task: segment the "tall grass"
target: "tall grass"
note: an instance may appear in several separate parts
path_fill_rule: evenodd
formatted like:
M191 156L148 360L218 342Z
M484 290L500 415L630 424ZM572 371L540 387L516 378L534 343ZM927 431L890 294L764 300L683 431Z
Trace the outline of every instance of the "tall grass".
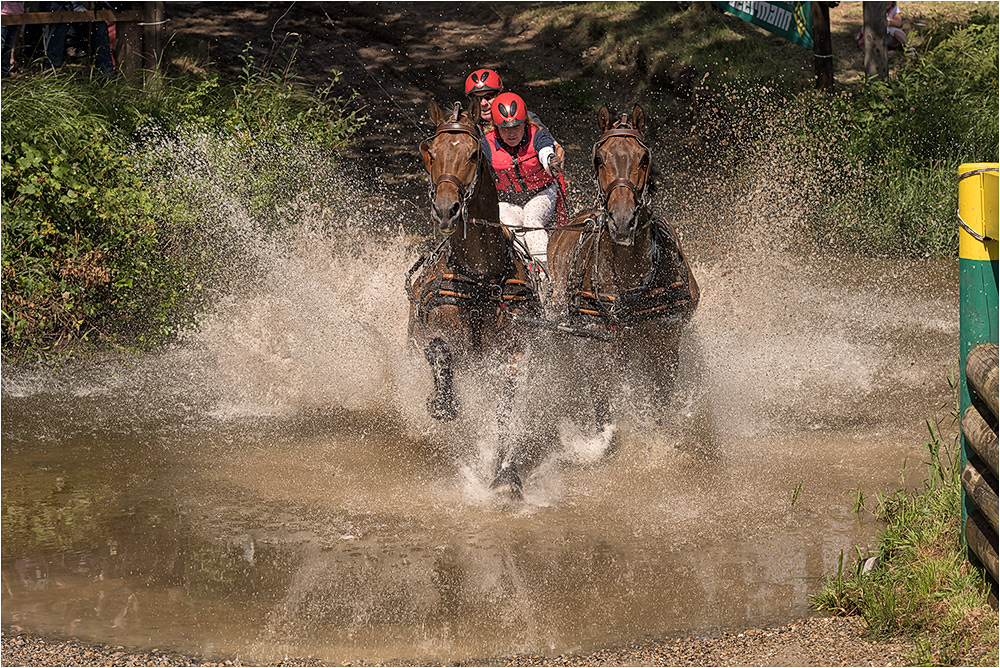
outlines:
M886 523L875 555L879 565L865 574L860 567L865 556L859 549L857 564L845 568L842 554L837 573L829 577L820 592L810 598L815 609L843 615L861 615L874 637L908 636L916 648L911 659L915 665L998 665L998 633L995 613L988 600L988 586L982 573L969 564L960 542L960 493L959 437L957 432L958 408L955 404L927 422L931 438L926 445L926 480L922 489L914 493L899 492L878 498L876 515Z
M953 214L957 206L957 168L964 162L988 162L998 160L1000 116L997 101L1000 36L995 16L975 14L968 25L942 25L933 32L919 58L909 60L892 79L873 83L856 91L833 97L810 126L819 142L838 146L843 164L852 166L850 188L829 190L823 228L838 235L841 243L875 254L948 255L957 251L957 228Z
M279 220L272 212L295 198L302 185L290 176L303 168L287 164L297 154L288 147L313 146L315 161L330 162L363 121L346 100L331 96L331 88L316 91L302 86L288 71L259 67L246 55L241 80L228 83L215 76L162 78L144 88L133 88L121 80L93 80L78 73L46 73L5 82L3 89L2 178L2 351L5 358L27 359L70 354L80 346L96 343L145 348L163 341L193 321L205 304L208 284L228 271L226 254L204 242L206 218L219 203L202 201L177 186L177 155L168 149L172 138L203 136L216 149L212 161L226 160L232 186L247 211L264 219Z

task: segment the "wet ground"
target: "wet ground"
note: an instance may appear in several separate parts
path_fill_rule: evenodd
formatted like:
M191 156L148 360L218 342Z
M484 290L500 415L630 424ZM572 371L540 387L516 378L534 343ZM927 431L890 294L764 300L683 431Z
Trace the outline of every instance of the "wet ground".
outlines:
M509 665L604 666L634 665L693 666L779 666L783 665L866 666L906 665L909 644L893 641L873 641L864 638L865 628L857 618L819 618L815 617L774 628L745 630L737 633L724 632L708 636L671 638L633 643L588 652L550 656L526 654L477 660L470 665ZM157 649L146 651L127 650L123 647L42 638L28 634L4 634L1 641L5 665L45 666L80 665L127 666L254 665L233 657L217 657L213 660L175 654ZM313 657L288 657L267 665L341 665L340 661L322 662Z

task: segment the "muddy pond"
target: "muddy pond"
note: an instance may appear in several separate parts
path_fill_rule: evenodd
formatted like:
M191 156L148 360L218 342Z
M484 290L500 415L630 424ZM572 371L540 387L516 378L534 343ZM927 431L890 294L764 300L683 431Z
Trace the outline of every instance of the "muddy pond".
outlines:
M109 643L263 662L287 656L342 661L443 663L525 652L554 654L664 635L697 634L775 624L809 614L808 597L844 555L846 564L875 534L877 524L856 502L873 507L877 492L921 485L928 418L952 401L947 379L956 369L958 331L957 262L950 260L876 261L748 249L737 255L693 246L694 269L703 289L703 303L686 333L679 384L670 397L645 397L623 385L614 409L618 429L616 450L602 457L573 423L579 392L549 384L558 363L559 338L539 337L523 380L518 409L522 431L536 439L543 454L526 477L523 505L497 505L488 490L493 428L490 397L473 376L458 380L464 412L454 423L435 423L424 410L431 379L423 357L408 349L402 276L417 255L409 240L354 237L350 245L309 236L260 278L257 288L226 300L192 332L161 353L91 359L44 372L4 366L2 389L3 625Z

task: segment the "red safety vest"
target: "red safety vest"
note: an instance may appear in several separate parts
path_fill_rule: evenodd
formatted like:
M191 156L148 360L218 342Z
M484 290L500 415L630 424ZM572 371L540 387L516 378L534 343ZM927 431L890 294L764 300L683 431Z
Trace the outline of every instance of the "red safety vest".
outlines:
M488 146L492 165L496 178L497 191L532 192L548 187L554 180L543 167L538 157L538 152L534 146L534 139L538 128L528 123L526 129L527 139L522 141L515 155L503 148L496 149L498 144L503 145L502 140L495 129L488 133L485 138ZM564 196L557 199L557 225L565 225L568 221L568 214L564 202ZM560 174L559 185L561 191L565 194L565 184Z
M496 175L496 186L498 190L518 192L535 191L550 185L554 180L543 168L538 158L538 153L534 146L534 138L538 128L528 123L526 128L527 138L520 143L515 156L504 148L496 149L497 144L503 143L495 129L486 136L491 155L492 165Z

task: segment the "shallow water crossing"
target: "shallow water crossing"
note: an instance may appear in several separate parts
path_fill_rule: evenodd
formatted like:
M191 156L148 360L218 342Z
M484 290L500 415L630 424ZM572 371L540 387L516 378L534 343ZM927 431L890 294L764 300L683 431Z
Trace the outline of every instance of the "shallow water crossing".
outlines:
M4 369L2 406L3 622L6 626L112 643L261 661L313 655L327 661L463 661L524 652L553 654L651 637L775 624L809 613L807 596L877 528L867 512L852 512L859 493L870 506L877 491L920 485L924 420L950 401L947 380L957 360L957 268L952 261L885 262L815 259L806 266L771 252L767 262L714 263L706 250L695 268L705 297L687 335L676 397L647 397L626 382L615 407L616 448L602 458L570 422L580 399L571 388L546 385L559 356L545 354L558 340L539 341L520 398L521 427L540 450L520 505L496 505L487 490L493 432L489 393L476 393L474 378L461 381L464 415L453 424L436 424L423 410L431 379L422 357L406 349L404 292L394 290L414 256L393 245L365 244L341 255L317 242L305 245L269 274L258 292L225 303L196 333L169 351L135 360L99 360L46 373Z

